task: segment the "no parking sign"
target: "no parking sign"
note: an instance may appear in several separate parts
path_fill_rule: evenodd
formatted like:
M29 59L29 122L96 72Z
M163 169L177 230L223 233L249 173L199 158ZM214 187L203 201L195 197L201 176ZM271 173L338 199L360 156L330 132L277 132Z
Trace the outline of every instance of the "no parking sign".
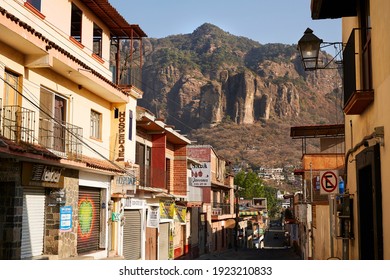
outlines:
M320 174L320 186L321 186L320 190L320 194L326 195L329 194L333 194L338 193L338 181L339 175L338 170L330 170L326 171L321 171Z

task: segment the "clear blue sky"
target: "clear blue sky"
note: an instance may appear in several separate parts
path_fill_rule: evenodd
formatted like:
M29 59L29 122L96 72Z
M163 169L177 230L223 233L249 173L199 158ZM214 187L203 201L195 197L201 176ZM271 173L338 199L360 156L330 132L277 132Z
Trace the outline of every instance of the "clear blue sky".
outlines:
M296 44L303 34L307 27L311 28L317 36L327 42L341 42L341 19L311 20L310 0L241 0L237 1L229 0L108 0L124 17L130 24L138 24L150 38L162 38L170 35L191 33L198 27L204 23L211 23L234 35L247 37L263 44L272 43Z

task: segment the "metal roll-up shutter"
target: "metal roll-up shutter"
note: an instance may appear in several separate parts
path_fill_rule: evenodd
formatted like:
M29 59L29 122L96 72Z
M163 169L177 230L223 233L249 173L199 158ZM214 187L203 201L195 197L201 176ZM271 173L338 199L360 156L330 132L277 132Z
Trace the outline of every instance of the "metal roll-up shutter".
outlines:
M22 229L21 256L22 259L26 259L42 255L43 253L43 249L45 217L45 189L37 187L31 188L30 186L29 188L25 187L23 190L23 206Z
M100 235L100 217L101 193L99 188L79 187L78 215L78 223L77 246L77 252L80 254L98 250L99 249Z
M159 228L160 237L159 242L159 260L168 260L169 258L169 232L170 224L168 223L160 223Z
M125 222L123 234L123 242L124 240L123 249L123 254L125 259L132 260L137 260L141 258L141 210L125 210L124 213L125 218Z

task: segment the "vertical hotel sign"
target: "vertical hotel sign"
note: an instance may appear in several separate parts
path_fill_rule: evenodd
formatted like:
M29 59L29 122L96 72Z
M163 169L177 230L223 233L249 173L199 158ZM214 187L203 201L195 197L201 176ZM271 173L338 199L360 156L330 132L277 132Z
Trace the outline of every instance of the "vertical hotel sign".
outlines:
M123 112L119 112L119 116L118 133L119 136L118 141L118 156L117 161L124 161L125 155L125 130L126 120L125 116L126 114L124 110Z

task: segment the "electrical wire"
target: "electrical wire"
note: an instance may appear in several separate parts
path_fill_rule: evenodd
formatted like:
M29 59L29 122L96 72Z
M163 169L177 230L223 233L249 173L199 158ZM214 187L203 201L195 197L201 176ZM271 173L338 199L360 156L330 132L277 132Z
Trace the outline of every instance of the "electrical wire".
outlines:
M98 151L92 147L76 134L74 133L56 119L43 110L40 106L36 104L30 99L17 89L13 88L12 84L11 84L2 77L0 77L1 80L13 89L26 100L37 109L44 114L50 119L56 123L60 126L79 141L89 149L93 152L95 153L103 159L111 164L120 170L127 175L128 175L133 178L137 178L132 174L128 172L128 171L109 159Z

